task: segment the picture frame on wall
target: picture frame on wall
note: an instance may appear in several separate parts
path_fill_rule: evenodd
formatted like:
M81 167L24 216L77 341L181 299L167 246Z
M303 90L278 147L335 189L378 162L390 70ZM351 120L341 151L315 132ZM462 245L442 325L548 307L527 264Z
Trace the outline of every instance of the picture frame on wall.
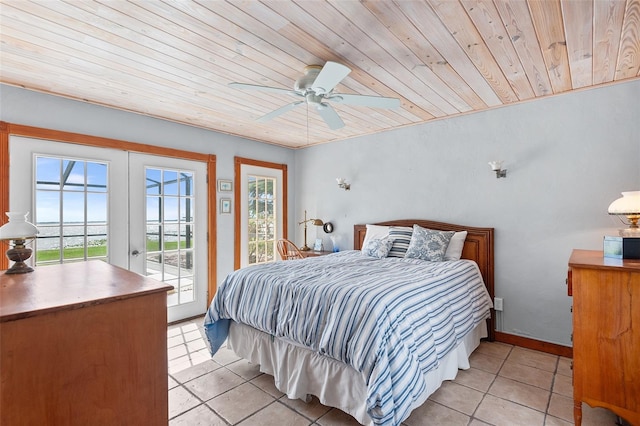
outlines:
M222 198L221 200L220 198L220 213L223 214L230 214L231 212L231 199L226 198Z
M231 192L233 189L232 182L231 180L227 180L219 179L218 182L218 191L221 192Z

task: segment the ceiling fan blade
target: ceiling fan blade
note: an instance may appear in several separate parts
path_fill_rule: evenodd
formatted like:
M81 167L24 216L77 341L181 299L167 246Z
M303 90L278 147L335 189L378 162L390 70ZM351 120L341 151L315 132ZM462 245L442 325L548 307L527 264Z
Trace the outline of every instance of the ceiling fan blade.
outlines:
M339 63L328 61L323 67L314 81L311 87L317 95L328 93L350 73L351 69Z
M323 103L317 106L317 110L322 118L331 130L336 130L344 127L344 123L335 110L327 103Z
M305 101L298 101L286 105L258 118L256 121L261 122L265 122L270 120L274 118L291 110Z
M335 94L325 99L333 102L346 104L380 108L396 108L400 106L400 100L396 98L360 95L346 94Z
M233 82L228 84L228 86L239 89L246 90L253 90L286 94L297 96L301 96L300 94L292 90L265 86L256 85L241 83Z

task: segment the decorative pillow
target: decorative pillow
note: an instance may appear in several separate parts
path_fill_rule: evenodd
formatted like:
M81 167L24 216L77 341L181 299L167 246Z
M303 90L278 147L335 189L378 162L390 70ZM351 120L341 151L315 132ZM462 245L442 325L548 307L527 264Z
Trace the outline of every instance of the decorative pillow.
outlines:
M460 260L463 248L467 235L467 231L461 231L454 234L450 241L445 254L444 260Z
M372 239L368 241L366 245L363 246L362 250L362 254L370 257L381 258L385 258L391 248L393 241L388 237L381 239Z
M412 227L391 227L389 231L389 237L393 242L391 249L386 257L397 257L401 258L405 257L405 253L409 245L413 231Z
M377 239L383 239L389 235L390 226L386 226L374 225L366 224L366 233L363 242L362 247L364 248L370 240Z
M413 232L410 243L405 255L406 258L416 258L431 261L443 261L449 242L454 234L454 231L446 231L430 230L414 224Z

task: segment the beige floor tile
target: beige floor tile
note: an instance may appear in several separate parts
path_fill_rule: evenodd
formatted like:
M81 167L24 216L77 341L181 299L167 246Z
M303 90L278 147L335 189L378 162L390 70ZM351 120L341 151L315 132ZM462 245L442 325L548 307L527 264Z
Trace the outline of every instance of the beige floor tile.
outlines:
M178 335L172 337L168 337L167 342L167 347L170 348L180 345L184 343L184 339L182 335L178 333Z
M573 396L572 378L570 377L559 374L556 374L554 378L553 388L553 392L569 397Z
M316 396L312 396L310 401L306 402L299 399L290 399L285 395L278 400L282 403L290 407L299 413L312 420L316 420L324 415L331 410L331 407L324 406L318 399Z
M168 389L171 389L179 385L179 383L170 376L168 376Z
M329 412L316 421L316 423L322 426L360 426L360 423L355 420L352 416L340 410L336 409L331 409Z
M492 342L482 341L475 352L480 353L502 359L502 360L506 359L509 354L513 348L513 345L506 344L498 342Z
M539 387L546 390L550 390L553 382L553 373L535 368L512 362L507 359L497 375L535 386Z
M210 359L209 360L190 367L187 369L177 372L172 375L175 379L181 383L185 383L196 378L215 370L216 370L222 367L214 361Z
M184 356L168 361L168 371L170 374L174 374L178 372L189 368L193 366L191 359L189 355L184 355Z
M227 391L243 383L245 381L235 374L228 370L221 368L199 377L184 384L189 390L199 397L202 401L206 401Z
M179 358L189 354L186 345L184 344L179 344L179 345L169 348L168 349L168 360L171 360Z
M203 404L169 421L169 426L227 426L227 423L213 412L210 408Z
M227 364L226 367L246 380L250 380L262 374L260 371L260 366L256 364L253 364L243 359L241 359L231 364Z
M559 394L552 394L547 412L550 415L573 423L573 399Z
M550 397L550 392L546 390L502 377L497 377L489 390L489 394L535 409L545 413Z
M212 360L211 353L210 355L209 349L203 349L195 352L191 352L189 355L193 366L204 362Z
M197 340L188 341L186 344L187 348L189 352L193 352L198 351L203 349L207 349L207 343L202 339L195 339Z
M182 387L177 387L170 390L168 396L169 414L169 420L202 403L192 394Z
M251 380L251 383L257 386L264 391L268 393L276 398L281 398L284 394L276 388L273 377L267 374L263 374Z
M220 364L224 366L231 363L235 362L241 359L231 350L225 347L221 347L216 353L213 357L213 360Z
M528 426L543 426L545 414L536 410L490 395L486 395L474 415L475 418L486 422L496 426L513 426L517 425Z
M486 392L489 388L496 377L496 375L476 368L470 368L466 370L459 370L455 379L454 382L460 384L467 386L482 392Z
M260 411L254 414L250 417L238 424L244 426L309 426L312 422L284 405L276 401Z
M471 367L479 369L490 373L495 374L499 371L504 361L504 360L497 357L486 355L478 352L474 352L470 357L469 360Z
M519 347L514 347L507 359L512 362L523 365L543 370L555 374L559 357L554 355L548 354Z
M487 425L488 426L492 426L488 423L486 423L481 421L477 419L472 419L470 423L469 422L469 426L483 426Z
M181 335L182 334L181 330L179 326L169 326L167 332L167 337L169 338Z
M197 329L193 331L190 331L184 334L185 341L188 342L199 340L203 340L205 338L204 337L198 329Z
M572 426L574 422L569 422L550 415L547 415L545 419L545 426Z
M260 410L275 401L275 399L255 386L249 383L245 383L208 401L206 404L227 421L232 424L235 424Z
M429 397L430 400L437 402L445 406L469 415L473 414L481 400L484 394L476 390L458 384L453 382L445 381L440 388Z
M414 410L408 418L403 423L409 426L429 426L436 425L459 426L467 426L471 417L437 403L429 400L421 406Z
M557 372L555 373L570 377L572 377L572 359L568 358L560 357L558 361L558 365Z

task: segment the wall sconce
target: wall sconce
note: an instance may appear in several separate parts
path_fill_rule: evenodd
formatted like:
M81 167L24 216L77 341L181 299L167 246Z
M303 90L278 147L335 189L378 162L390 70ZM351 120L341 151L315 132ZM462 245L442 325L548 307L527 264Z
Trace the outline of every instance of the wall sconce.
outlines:
M298 223L300 225L304 224L304 246L299 249L302 251L307 251L311 250L309 246L308 248L307 241L307 225L310 221L313 225L318 226L323 226L324 224L322 220L318 219L307 219L307 211L305 210L304 216L304 220Z
M611 215L624 216L628 219L628 228L618 230L620 236L635 237L640 237L640 229L638 222L640 219L640 191L629 191L627 192L622 192L623 197L617 199L610 204L608 208L608 213Z
M35 270L24 263L31 257L32 249L25 246L27 240L32 241L38 233L36 226L26 221L27 213L7 212L6 214L10 221L0 227L0 240L13 240L13 247L7 250L6 254L10 261L15 262L13 266L4 273L7 274L19 274L31 272Z
M336 178L336 182L337 181L339 187L347 191L348 190L350 190L350 184L347 183L345 179L346 178Z
M491 167L492 170L496 172L496 178L506 178L507 174L507 170L506 169L502 169L502 165L503 161L499 160L500 161L492 161L488 163Z

